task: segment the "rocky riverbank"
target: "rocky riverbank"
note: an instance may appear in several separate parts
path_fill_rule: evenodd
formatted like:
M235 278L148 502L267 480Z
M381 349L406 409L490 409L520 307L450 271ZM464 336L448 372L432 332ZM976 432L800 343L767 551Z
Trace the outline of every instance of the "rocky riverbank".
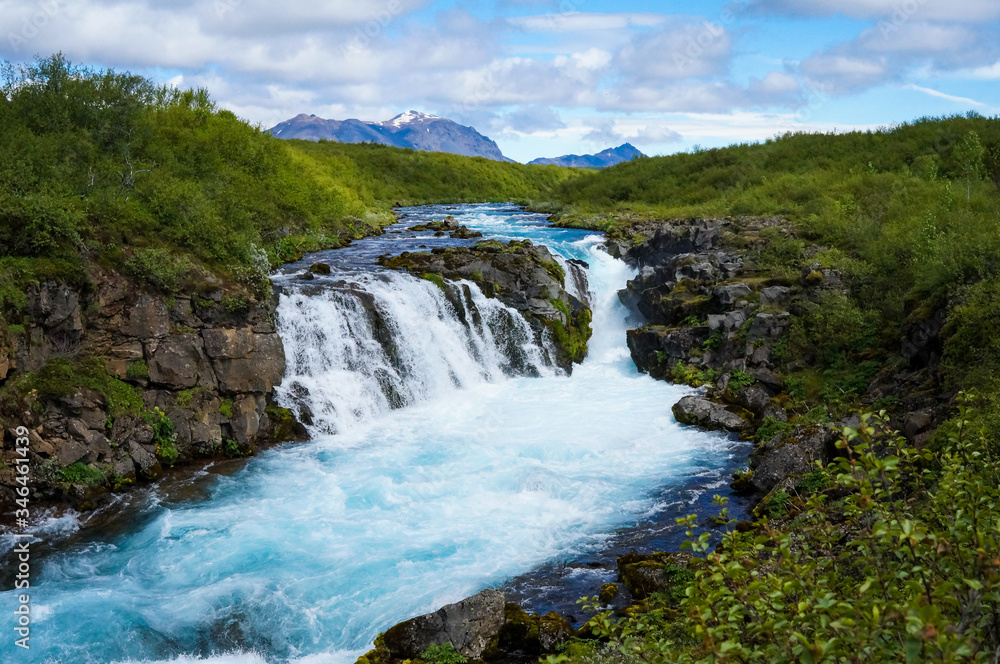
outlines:
M134 281L114 273L95 271L87 288L50 281L28 290L24 340L5 355L1 370L3 416L9 424L29 429L31 469L30 484L35 501L57 501L85 510L97 506L114 491L159 477L167 467L224 456L243 456L274 442L305 439L305 431L290 414L272 403L273 387L281 382L285 366L284 349L273 323L275 300L259 301L242 293L226 292L219 283L206 283L199 291L169 296L142 291ZM4 466L0 473L0 505L12 506L18 484L14 469L14 436L10 429L4 435Z
M704 396L684 398L672 408L679 421L709 429L726 429L754 439L757 443L746 472L735 478L734 488L760 496L785 491L818 462L825 464L834 459L840 428L858 424L850 408L889 409L892 422L919 446L925 444L950 411L952 394L942 393L937 372L943 316L912 325L884 357L849 358L842 400L808 393L807 379L812 376L832 382L830 369L822 375L819 360L825 348L803 344L804 330L823 324L824 316L841 325L836 308L847 300L847 280L840 271L824 264L824 247L804 245L800 255L789 255L787 265L776 268L768 253L798 241L782 218L741 218L737 219L697 219L667 223L650 222L633 227L630 239L609 242L610 250L641 270L620 294L622 302L644 317L647 324L628 332L628 344L637 367L655 378L707 387ZM907 362L894 362L894 354Z

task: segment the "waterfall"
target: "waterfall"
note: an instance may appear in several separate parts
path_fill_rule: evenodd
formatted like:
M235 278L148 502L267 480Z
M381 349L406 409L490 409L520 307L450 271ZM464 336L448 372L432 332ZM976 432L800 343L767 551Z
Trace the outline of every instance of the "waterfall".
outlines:
M541 376L559 373L552 363L553 349L546 344L539 345L531 327L517 311L486 295L472 282L446 283L443 289L429 281L403 273L383 272L353 275L349 281L304 284L292 282L286 287L277 311L278 327L285 344L288 367L277 397L282 404L297 413L314 433L339 434L360 424L372 422L387 411L421 402L450 391L511 376Z

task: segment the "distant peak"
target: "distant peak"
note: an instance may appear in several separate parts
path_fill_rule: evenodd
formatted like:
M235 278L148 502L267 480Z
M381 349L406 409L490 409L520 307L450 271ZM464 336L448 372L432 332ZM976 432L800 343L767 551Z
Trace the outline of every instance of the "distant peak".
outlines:
M441 119L439 116L423 113L413 110L409 110L396 116L394 118L383 124L395 127L399 127L406 124L421 120Z

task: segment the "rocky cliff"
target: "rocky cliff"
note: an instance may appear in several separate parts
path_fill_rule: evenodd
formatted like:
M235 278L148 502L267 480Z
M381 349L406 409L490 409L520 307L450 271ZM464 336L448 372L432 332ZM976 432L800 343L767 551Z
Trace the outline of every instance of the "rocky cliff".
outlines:
M823 262L825 248L801 244L781 218L739 218L640 223L632 227L630 236L609 240L609 250L639 268L639 274L619 293L621 301L646 323L628 332L628 344L636 367L656 378L706 387L705 395L685 397L672 408L678 421L706 428L738 432L757 441L748 469L734 478L734 489L757 495L765 505L769 495L783 491L813 469L816 461L827 463L837 455L838 426L856 426L858 417L849 413L851 405L873 409L889 405L893 424L922 446L948 414L951 395L941 394L936 374L941 316L909 326L898 348L911 366L893 366L869 352L860 357L836 348L843 327L862 324L840 310L847 308L847 281L843 274ZM793 247L782 265L774 262L775 247ZM833 349L841 353L833 363L823 358ZM824 393L811 395L811 384L823 385Z
M2 443L6 464L0 472L0 504L12 502L17 484L13 470L14 438L10 430L21 425L29 429L35 498L67 500L84 509L98 504L107 492L159 476L164 467L219 456L242 456L272 441L300 438L305 432L287 412L271 404L272 389L282 380L285 365L283 344L273 325L275 302L224 291L220 284L207 284L201 291L173 297L141 291L133 281L113 273L96 272L84 287L49 281L29 289L23 329L12 346L0 351L0 400L7 429Z

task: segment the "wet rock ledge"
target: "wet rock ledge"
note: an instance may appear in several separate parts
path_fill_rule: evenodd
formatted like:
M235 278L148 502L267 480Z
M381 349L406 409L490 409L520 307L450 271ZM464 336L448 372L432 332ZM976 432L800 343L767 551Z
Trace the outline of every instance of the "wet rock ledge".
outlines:
M485 239L470 247L436 248L429 252L404 252L398 256L380 256L377 264L394 269L403 269L444 287L443 279L473 281L487 297L496 298L520 312L528 321L538 336L549 335L558 350L557 364L569 372L573 363L581 363L586 355L588 341L592 333L590 325L592 318L590 306L566 292L566 272L545 246L532 244L531 240L503 242Z

